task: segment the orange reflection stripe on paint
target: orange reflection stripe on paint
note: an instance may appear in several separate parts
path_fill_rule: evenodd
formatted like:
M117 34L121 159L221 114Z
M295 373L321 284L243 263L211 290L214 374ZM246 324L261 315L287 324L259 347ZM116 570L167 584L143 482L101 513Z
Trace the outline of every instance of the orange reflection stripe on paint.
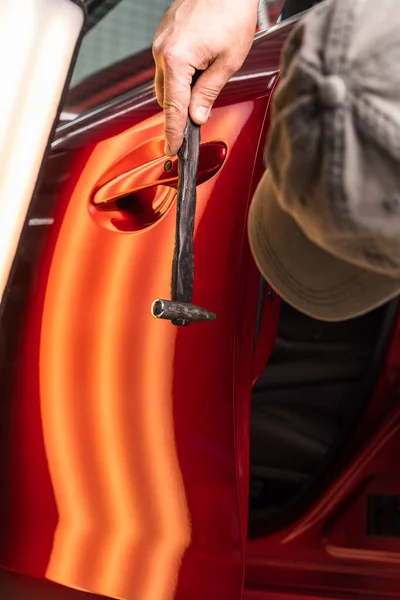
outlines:
M59 517L50 564L48 576L52 576L53 571L59 574L69 572L68 565L80 544L81 531L90 530L90 500L85 496L84 473L81 468L81 456L75 438L75 430L71 415L76 409L73 405L76 401L73 386L74 375L72 371L73 367L74 355L77 351L69 333L76 317L70 302L71 291L83 274L84 270L83 262L89 255L81 255L78 269L76 259L82 249L81 240L85 237L87 248L92 240L86 237L84 222L79 220L72 224L66 215L64 226L60 233L49 277L45 300L40 345L40 394L44 441Z
M41 405L45 445L59 516L59 520L47 574L48 578L68 584L76 578L73 567L82 550L84 539L96 535L97 530L93 500L88 493L86 465L90 462L91 444L83 439L83 431L76 426L82 422L81 407L93 412L92 399L87 396L83 380L76 371L77 361L86 362L88 357L82 354L83 349L76 344L75 332L80 326L80 320L90 318L85 314L87 306L79 304L76 291L84 287L87 273L91 266L93 254L96 250L96 232L89 229L83 211L86 207L76 209L77 197L82 190L82 183L78 182L63 222L54 252L45 298L40 350L40 373Z
M168 324L158 322L151 317L149 300L162 289L168 289L171 258L163 245L172 238L173 218L169 224L168 241L157 231L154 241L154 270L149 290L141 289L143 274L140 269L141 237L106 233L88 222L87 208L80 199L87 197L83 173L72 198L61 229L51 268L46 296L41 342L40 381L45 443L59 514L59 522L47 574L49 578L64 584L121 598L170 598L173 594L181 559L190 540L190 528L183 484L175 449L171 381L176 330ZM92 314L85 315L88 305L79 304L94 276L97 295L93 299ZM87 165L85 172L93 165L97 172L108 159L99 146ZM140 290L148 313L126 321L126 315L132 314ZM89 320L90 344L85 348L77 347L78 331L85 333L85 319ZM125 350L132 351L132 374L127 377ZM135 420L123 419L130 404L134 404ZM140 560L132 560L139 550L148 560L148 567ZM87 428L88 441L82 440L82 421ZM138 468L138 456L147 469ZM136 312L144 308L139 301ZM152 510L142 511L149 504Z

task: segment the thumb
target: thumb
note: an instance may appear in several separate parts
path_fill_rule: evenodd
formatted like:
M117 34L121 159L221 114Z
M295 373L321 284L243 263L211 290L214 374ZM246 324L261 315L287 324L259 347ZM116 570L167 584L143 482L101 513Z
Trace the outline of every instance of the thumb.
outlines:
M228 68L221 59L217 59L201 74L193 88L191 95L189 110L190 115L193 121L200 125L204 123L208 120L213 104L222 89L234 71Z

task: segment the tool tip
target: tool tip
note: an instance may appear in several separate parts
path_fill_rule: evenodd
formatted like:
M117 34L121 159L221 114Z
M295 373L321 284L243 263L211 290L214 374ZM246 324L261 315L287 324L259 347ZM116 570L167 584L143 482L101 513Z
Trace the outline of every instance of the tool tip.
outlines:
M154 317L158 318L162 318L162 317L164 313L164 305L163 300L158 299L153 302L153 303L151 307L151 312Z

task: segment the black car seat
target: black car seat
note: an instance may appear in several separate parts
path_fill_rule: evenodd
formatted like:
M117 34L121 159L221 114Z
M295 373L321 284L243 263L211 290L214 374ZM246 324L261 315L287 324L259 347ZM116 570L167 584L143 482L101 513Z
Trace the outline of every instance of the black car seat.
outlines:
M283 302L277 337L271 358L253 390L251 425L251 468L250 509L255 510L278 506L292 498L313 474L334 442L352 418L357 408L376 353L377 343L387 325L387 314L396 315L398 301L393 301L396 305L393 310L393 302L362 317L339 323L325 323L309 318Z

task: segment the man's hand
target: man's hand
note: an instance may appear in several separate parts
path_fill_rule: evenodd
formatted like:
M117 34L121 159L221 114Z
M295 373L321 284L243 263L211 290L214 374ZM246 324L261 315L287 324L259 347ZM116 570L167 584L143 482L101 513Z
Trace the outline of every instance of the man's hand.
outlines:
M211 108L219 93L228 80L242 65L250 49L256 29L258 0L175 0L165 15L156 33L153 45L153 53L156 64L155 91L158 102L164 108L165 122L166 154L173 155L177 153L181 145L188 112L193 120L199 124L205 123L209 117ZM191 91L192 78L196 70L203 71Z

